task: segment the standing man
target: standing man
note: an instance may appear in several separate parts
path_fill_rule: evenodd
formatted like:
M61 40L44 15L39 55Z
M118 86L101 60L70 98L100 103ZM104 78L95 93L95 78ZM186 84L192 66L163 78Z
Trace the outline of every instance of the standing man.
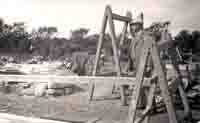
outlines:
M143 50L144 40L145 35L149 35L149 33L145 31L144 32L143 25L143 14L141 13L137 18L130 23L130 28L131 40L132 38L128 52L129 57L128 62L128 64L126 70L129 74L132 70L133 71L135 75L139 68L138 68L142 51ZM141 93L141 98L139 102L138 108L145 108L147 100L147 98L148 88L143 88L143 91ZM152 72L153 66L152 61L150 58L147 63L145 74L146 77L149 77Z
M128 50L128 55L129 59L128 60L128 64L126 68L126 72L130 72L138 69L135 67L137 66L139 58L139 53L143 44L142 35L143 37L143 14L140 14L138 17L130 22L130 31L131 41L129 46L130 46Z

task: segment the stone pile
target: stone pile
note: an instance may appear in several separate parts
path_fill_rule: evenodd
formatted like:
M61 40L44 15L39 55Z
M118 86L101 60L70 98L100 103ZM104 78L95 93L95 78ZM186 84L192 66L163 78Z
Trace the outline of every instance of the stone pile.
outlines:
M0 85L0 92L3 92L8 93L9 91L15 93L22 95L37 96L46 96L44 95L58 96L67 95L72 93L73 89L74 86L69 84L61 83L50 82L48 83L36 83L32 82L24 83L16 83L12 84L8 82L10 84L6 84L6 82L1 82ZM63 67L62 63L58 61L59 62L45 62L41 64L7 64L1 67L0 70L0 74L8 74L27 75L47 75L70 76L77 76L77 75Z
M59 96L64 95L68 95L72 93L73 91L73 85L69 84L61 83L57 83L49 82L48 85L47 90L47 94L50 95Z
M73 93L73 90L74 86L69 84L61 83L56 83L51 82L47 83L40 83L31 85L29 88L26 88L22 89L21 93L19 94L24 95L35 96L39 97L44 96L60 96L69 95Z

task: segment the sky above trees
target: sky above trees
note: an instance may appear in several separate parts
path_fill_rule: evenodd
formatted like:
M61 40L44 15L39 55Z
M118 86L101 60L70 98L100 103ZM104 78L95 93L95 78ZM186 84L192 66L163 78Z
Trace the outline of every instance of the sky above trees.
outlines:
M171 30L174 35L179 31L183 29L195 30L200 28L200 23L199 25L200 17L199 11L200 9L200 0L1 0L0 9L0 17L4 18L8 22L20 21L24 21L29 29L36 28L42 26L56 26L59 32L65 36L69 34L71 30L82 27L89 28L93 34L94 32L98 33L100 30L101 22L106 4L110 4L114 12L123 15L125 14L127 10L132 11L134 17L140 12L144 12L145 27L156 21L164 21L168 20L171 21ZM120 28L115 28L120 31L123 24L119 23L115 24Z

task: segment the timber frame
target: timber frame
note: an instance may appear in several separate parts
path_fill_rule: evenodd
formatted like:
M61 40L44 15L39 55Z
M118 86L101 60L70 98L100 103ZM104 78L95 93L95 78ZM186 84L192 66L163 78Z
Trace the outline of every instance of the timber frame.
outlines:
M122 36L120 40L120 44L123 43L129 22L132 20L132 16L131 12L128 11L126 14L126 16L121 16L117 14L113 13L111 7L108 5L107 4L105 11L102 23L101 32L99 37L99 41L98 42L96 55L94 68L92 74L94 76L96 76L97 72L97 68L99 68L98 66L99 62L100 54L102 47L103 42L106 28L108 22L109 27L110 29L112 44L113 52L114 54L115 68L117 72L117 76L120 77L121 75L121 71L119 57L117 45L116 40L117 42L116 36L114 24L114 21L112 20L116 20L124 22L124 24L122 32ZM95 87L93 82L91 82L90 87L89 97L89 101L92 101L93 96ZM123 87L120 87L121 99L124 103L125 99Z
M168 45L172 43L171 41L162 41L157 44L153 38L149 36L148 36L143 38L145 41L140 59L139 69L136 74L136 79L135 83L136 91L132 93L132 98L130 103L128 119L127 123L140 123L144 120L144 118L147 123L149 122L149 113L153 105L154 96L154 92L156 87L156 84L158 84L161 90L161 93L164 99L164 102L166 106L169 118L170 123L178 123L174 106L171 97L167 83L167 82L164 64L161 61L159 54L159 50L164 48L168 48L165 46ZM128 26L130 22L131 20L132 22L132 16L131 12L127 12L126 16L121 16L114 13L113 14L110 6L106 6L106 7L103 19L101 31L98 43L94 68L92 73L93 77L97 75L98 62L99 63L100 52L102 48L103 40L105 33L107 22L107 20L109 25L111 36L112 46L114 55L115 67L115 68L117 72L117 77L121 77L121 71L118 51L116 41L116 37L114 25L114 20L122 21L124 22L124 26L122 32L122 36L119 43L120 47L122 45L126 35ZM151 57L153 61L153 65L156 66L155 69L155 73L148 82L150 82L150 86L149 95L147 101L146 109L145 110L142 117L136 119L136 112L137 108L136 108L139 101L139 99L141 95L142 88L145 84L144 79L145 81L144 73L146 69L145 68L148 58ZM181 97L183 105L184 105L184 112L186 117L190 117L192 115L191 114L187 98L182 87L181 82L180 83L179 81L178 87L179 93ZM178 63L172 59L176 56L172 53L170 53L173 63L173 67L178 75L178 80L181 81L182 78L178 67ZM94 87L94 82L90 81L89 100L90 102L93 98L94 91L95 85ZM123 106L125 103L125 98L124 89L122 85L120 85L120 89L121 99Z

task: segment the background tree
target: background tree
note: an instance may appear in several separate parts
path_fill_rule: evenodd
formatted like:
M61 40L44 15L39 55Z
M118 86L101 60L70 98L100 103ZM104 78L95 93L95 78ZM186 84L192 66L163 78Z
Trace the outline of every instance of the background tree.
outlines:
M192 42L193 53L197 53L200 52L200 31L198 30L194 30L192 33L192 38L193 44Z
M58 32L57 28L55 27L53 27L49 26L51 27L43 26L45 27L40 27L38 30L38 35L42 38L48 38L46 39L52 38L53 35Z
M71 40L71 42L70 46L72 50L72 52L77 51L81 51L81 49L86 49L84 48L88 47L88 42L87 35L89 31L90 30L85 28L81 28L79 29L71 30L71 35L69 39Z
M187 30L184 30L180 31L177 35L176 37L175 35L175 39L178 43L179 48L184 52L188 52L191 51L193 46L192 47L193 43L192 36L190 32Z
M71 35L70 39L75 40L81 40L82 39L88 34L89 30L90 29L85 28L82 28L73 30L70 31Z
M28 34L26 30L26 28L24 22L15 22L11 24L6 24L2 18L0 21L0 48L5 50L8 51L24 51L28 49L30 45L29 35Z

